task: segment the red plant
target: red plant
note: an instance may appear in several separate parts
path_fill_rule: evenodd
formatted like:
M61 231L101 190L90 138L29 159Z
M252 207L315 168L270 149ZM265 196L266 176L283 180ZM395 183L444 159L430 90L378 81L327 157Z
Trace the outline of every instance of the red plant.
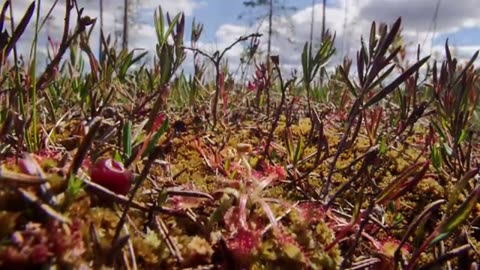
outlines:
M269 204L269 203L273 202L284 205L286 204L284 201L277 199L263 197L264 190L269 186L274 184L277 180L281 180L286 174L281 166L274 166L268 165L264 167L263 171L256 171L251 168L246 157L246 153L240 154L240 159L238 163L233 165L236 178L231 180L226 178L223 182L226 186L221 192L229 194L235 197L238 202L237 210L238 214L234 216L238 219L234 224L239 226L244 229L248 227L247 218L247 204L249 201L253 204L259 204L270 221L270 222L275 228L277 224L275 216Z
M124 168L123 164L117 161L110 159L99 159L95 164L91 171L91 177L92 181L116 193L124 195L127 194L130 188L133 176L131 172Z
M228 102L228 98L225 87L225 74L223 71L219 73L218 83L219 87L223 102L223 111L225 115L226 113Z
M371 146L375 145L377 137L377 131L380 125L381 119L382 121L383 113L384 111L382 107L375 107L375 108L363 111L364 123L365 127L369 140Z
M256 65L256 69L255 74L253 81L254 82L249 82L248 87L249 90L252 91L256 89L257 91L256 95L256 99L257 105L260 105L260 98L264 91L266 91L268 95L268 90L270 87L271 82L270 81L269 71L267 65L265 64L259 64L261 65Z
M249 81L247 87L247 89L251 92L253 92L256 88L256 86L254 82Z
M206 151L202 146L202 144L199 138L196 138L193 142L193 146L199 153L205 161L206 165L213 171L218 170L223 175L228 177L229 173L225 168L223 159L219 152L214 149L206 149L211 151Z
M232 254L237 263L243 265L243 266L248 265L251 257L255 251L260 245L260 241L261 237L259 230L252 230L240 228L228 239L227 238L226 244L228 248Z
M297 211L299 212L300 216L306 223L317 222L325 219L325 208L321 203L312 201L304 201L306 202L299 203L296 207Z
M81 257L85 251L85 247L81 230L81 222L76 220L70 225L54 222L45 227L37 223L30 223L26 224L25 229L21 231L17 231L11 235L11 243L3 248L0 252L0 264L4 267L11 269L19 267L32 267L36 265L46 263L55 258L59 261L66 262L74 265L81 262Z

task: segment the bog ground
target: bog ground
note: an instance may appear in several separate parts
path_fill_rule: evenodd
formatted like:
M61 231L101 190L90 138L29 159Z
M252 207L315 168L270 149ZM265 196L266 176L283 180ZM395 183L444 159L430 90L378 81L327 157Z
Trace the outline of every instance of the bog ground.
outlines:
M112 37L103 36L101 56L90 46L89 34L96 21L84 14L76 1L66 1L64 36L58 46L52 43L47 68L37 71L36 52L41 46L32 40L32 60L17 55L16 44L27 27L38 27L42 23L33 3L11 28L8 0L0 16L1 77L0 82L0 260L1 269L477 269L480 260L479 105L479 71L473 64L479 51L466 63L456 61L445 41L446 58L438 63L420 54L408 66L401 36L401 19L372 23L371 34L360 42L356 59L346 59L332 70L324 67L335 53L334 34L327 32L320 47L305 43L298 73L282 73L282 58L259 51L259 33L239 37L231 46L211 54L197 47L204 26L195 22L190 33L184 32L186 21L183 14L165 14L160 7L153 18L158 40L153 65L144 64L145 53L118 49ZM229 66L225 53L237 45L245 50L240 67ZM187 54L193 55L193 74L182 72ZM70 20L75 13L79 20Z

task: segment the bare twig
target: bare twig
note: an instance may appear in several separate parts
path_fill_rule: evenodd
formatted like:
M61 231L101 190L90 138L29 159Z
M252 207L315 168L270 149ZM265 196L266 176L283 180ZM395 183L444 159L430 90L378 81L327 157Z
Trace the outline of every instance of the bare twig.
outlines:
M112 245L116 242L120 234L121 229L126 221L126 219L128 211L132 204L135 195L141 186L143 182L147 177L148 172L149 173L150 169L158 155L160 154L158 150L153 150L150 154L148 159L141 173L137 178L134 186L129 195L130 195L128 201L128 202L124 209L121 217L115 231L115 234L112 240Z
M184 47L183 48L197 53L205 57L211 61L214 65L216 77L215 82L215 94L211 110L211 113L213 117L213 127L215 127L217 122L217 114L218 100L220 92L220 65L225 53L232 49L235 45L243 41L245 41L251 38L257 38L263 36L258 33L252 33L252 34L245 36L240 37L221 52L217 51L212 55L210 55L199 49L198 48Z
M69 36L69 25L71 13L74 7L74 2L77 0L67 0L65 7L65 22L64 26L62 40L58 52L50 63L49 63L37 82L36 87L39 91L47 87L48 82L53 78L55 68L57 68L63 56L66 52L74 40L83 32L84 32L86 27L94 23L95 20L92 20L89 16L82 17L82 13L83 9L79 11L77 15L78 17L77 27L73 33L73 34Z
M102 121L102 117L96 117L91 121L90 126L87 135L84 137L80 146L77 151L69 170L68 176L76 175L78 171L81 166L82 162L86 156L91 145L93 141L95 135Z
M46 179L43 178L38 176L32 176L24 174L13 172L7 171L0 167L0 183L6 183L16 185L40 185L46 182Z
M278 122L280 118L283 107L286 101L286 93L291 84L294 84L296 78L291 79L289 80L285 83L282 77L281 71L277 62L273 61L274 65L274 68L277 70L280 83L281 93L282 91L281 97L280 104L278 105L276 113L266 142L264 153L264 157L269 157L269 150L271 142L273 139L274 132L277 126L278 126Z
M55 210L47 204L43 203L39 197L33 193L30 192L23 188L18 188L17 191L29 202L34 204L38 206L38 208L44 212L48 216L63 223L65 223L70 224L71 222L69 218L64 216Z
M168 229L166 225L163 221L159 216L155 216L155 224L158 229L159 232L166 244L169 251L177 260L180 264L183 260L183 258L181 254L177 244L176 243L169 235Z
M131 238L130 237L127 244L128 246L128 253L130 254L131 264L131 268L129 269L136 270L138 269L136 262L136 260L133 244L131 240ZM128 227L125 223L124 228L124 230L126 235L130 235L128 228Z

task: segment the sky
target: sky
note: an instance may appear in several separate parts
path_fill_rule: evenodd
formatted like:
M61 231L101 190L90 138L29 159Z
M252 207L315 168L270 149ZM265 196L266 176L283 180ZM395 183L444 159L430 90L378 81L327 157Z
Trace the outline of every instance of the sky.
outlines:
M345 56L354 57L359 47L361 36L368 37L371 22L392 24L398 17L402 16L403 36L412 62L416 58L415 51L418 44L422 46L422 55L433 54L436 59L441 59L444 55L444 45L447 38L454 54L462 61L468 60L480 47L480 6L477 0L459 0L455 1L435 0L327 0L326 11L326 27L336 34L336 43L337 53L331 64L336 64ZM129 38L129 48L141 48L149 51L149 60L153 58L156 39L153 23L153 14L158 5L172 14L179 12L185 12L187 29L185 39L189 46L190 26L193 18L204 25L204 31L200 40L200 48L208 52L223 49L241 36L258 31L264 35L261 41L261 50L266 48L267 24L255 19L267 13L267 8L253 9L244 8L242 0L130 0L136 4L131 16L135 23L130 25ZM272 40L272 53L280 55L280 61L284 69L300 69L300 50L305 42L309 40L312 11L312 0L278 0L277 2L286 6L295 6L295 10L283 11L275 10L274 26L276 33ZM112 34L121 30L122 12L122 0L104 0L104 31ZM55 41L60 41L63 24L64 1L59 1L53 10L53 17L48 20L40 36L40 44L47 44L46 37L50 36ZM314 5L314 41L318 42L320 38L322 15L322 0L315 0ZM99 0L77 0L85 9L84 14L94 18L99 16ZM18 45L19 52L26 53L32 41L34 28L32 23ZM13 0L14 18L20 18L31 1L21 0ZM242 46L236 46L226 55L230 64L234 65L239 63ZM42 0L40 10L45 15L56 0ZM91 43L94 48L98 48L98 24L93 32ZM41 46L39 50L41 54L46 54L46 46Z

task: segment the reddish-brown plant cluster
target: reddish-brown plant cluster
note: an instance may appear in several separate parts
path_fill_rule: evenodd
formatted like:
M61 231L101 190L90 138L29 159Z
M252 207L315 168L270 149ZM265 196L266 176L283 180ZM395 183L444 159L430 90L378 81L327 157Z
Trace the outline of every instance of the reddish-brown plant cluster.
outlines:
M55 259L59 263L74 265L81 263L81 258L85 251L85 246L81 229L82 221L74 220L71 225L63 224L56 222L52 222L45 227L38 223L31 222L25 225L25 229L14 232L11 236L10 244L2 247L0 251L0 264L10 269L14 269L14 267L30 267L51 262Z

